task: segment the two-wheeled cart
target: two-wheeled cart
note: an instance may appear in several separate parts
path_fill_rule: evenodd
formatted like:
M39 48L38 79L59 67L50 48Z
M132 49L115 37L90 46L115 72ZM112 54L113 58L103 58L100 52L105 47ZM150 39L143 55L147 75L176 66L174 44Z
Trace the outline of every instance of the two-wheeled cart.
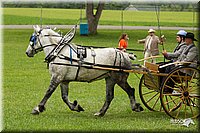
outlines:
M112 70L117 71L121 71L125 72L132 73L142 74L139 85L139 94L142 102L149 110L154 111L164 111L171 117L176 119L195 118L199 116L199 101L200 97L199 92L199 75L200 71L199 68L189 66L179 65L173 69L168 73L165 72L166 66L174 64L176 63L164 64L156 64L145 62L145 66L138 65L134 65L133 69L129 70L125 70L100 67L95 67L98 69Z

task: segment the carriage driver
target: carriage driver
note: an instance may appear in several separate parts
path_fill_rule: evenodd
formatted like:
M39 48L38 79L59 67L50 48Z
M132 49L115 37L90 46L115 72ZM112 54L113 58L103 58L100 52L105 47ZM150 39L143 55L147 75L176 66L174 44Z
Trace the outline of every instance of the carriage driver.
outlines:
M175 62L181 54L183 50L186 46L185 41L185 37L187 33L187 32L183 30L179 30L177 33L177 38L176 36L177 43L178 43L173 52L174 53L169 53L165 50L162 51L162 53L166 59L170 60L170 62Z
M180 56L178 57L177 62L191 62L198 63L199 59L199 57L198 59L199 55L198 48L195 46L194 41L198 41L194 38L194 34L190 32L189 31L186 35L185 40L186 46L183 50ZM196 67L196 65L192 64L185 64L183 65L187 65L191 66Z
M175 62L177 62L178 63L179 61L181 65L186 65L187 65L195 67L197 67L197 65L195 65L199 62L198 59L199 61L198 55L199 57L198 48L195 46L194 41L198 41L194 38L194 34L190 32L188 32L185 37L185 42L186 46L184 48L182 52ZM167 71L165 72L170 72L173 68L174 66L175 68L175 65L171 65L167 68L166 69ZM184 62L193 62L193 64L187 63ZM182 64L181 63L182 61L185 64Z
M188 65L193 67L197 67L198 59L199 59L198 57L199 55L197 47L194 45L194 41L198 41L194 38L194 34L190 32L188 32L185 37L185 42L186 46L183 50L179 57L178 58L175 62L176 63L180 63L180 66L181 65L185 65L189 66ZM172 70L173 70L175 66L179 65L179 64L175 64L171 65L167 67L165 72L168 73ZM169 80L167 84L172 87L174 86L174 82L170 80ZM166 92L172 92L172 89L167 87L165 89ZM190 74L190 72L183 72L183 74L185 73ZM191 61L193 63L190 63ZM188 61L189 63L187 63Z

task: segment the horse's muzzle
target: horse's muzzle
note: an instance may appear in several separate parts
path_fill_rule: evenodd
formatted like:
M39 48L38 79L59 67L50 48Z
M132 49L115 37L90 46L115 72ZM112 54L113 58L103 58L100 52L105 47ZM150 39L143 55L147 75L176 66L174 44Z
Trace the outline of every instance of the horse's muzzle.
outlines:
M33 55L28 53L27 51L26 54L28 57L33 57Z

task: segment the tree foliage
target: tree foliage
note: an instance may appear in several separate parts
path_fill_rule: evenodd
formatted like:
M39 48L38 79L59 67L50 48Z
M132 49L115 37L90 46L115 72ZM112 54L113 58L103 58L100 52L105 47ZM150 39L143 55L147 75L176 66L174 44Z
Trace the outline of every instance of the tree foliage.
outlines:
M20 1L12 2L7 1L9 2L4 1L2 4L3 7L24 8L24 7L31 8L40 8L41 6L44 8L56 8L75 9L85 9L86 7L86 3L77 1L61 2L53 1L55 2L35 2L37 1L29 2L24 2ZM120 2L114 1L107 1L109 2L105 2L103 10L122 10L131 5L135 6L136 8L143 7L144 10L150 7L151 7L153 11L155 4L156 3L145 3L139 2L135 3L130 1L118 1ZM158 4L160 6L160 10L163 11L193 11L193 9L197 9L198 4L186 3L162 3ZM94 7L95 9L98 5L98 3L96 2L94 2Z

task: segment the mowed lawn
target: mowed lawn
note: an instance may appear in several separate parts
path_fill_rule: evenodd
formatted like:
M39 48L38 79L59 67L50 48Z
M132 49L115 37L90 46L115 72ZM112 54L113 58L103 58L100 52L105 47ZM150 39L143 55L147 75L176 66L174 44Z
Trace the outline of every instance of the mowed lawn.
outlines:
M41 22L41 8L2 8L3 19L3 23L7 25L18 24L40 24ZM43 8L42 11L42 23L47 25L56 24L67 25L71 24L75 24L79 21L80 17L81 11L80 9L59 9L47 8ZM198 16L196 12L194 14L194 19L193 16L193 12L170 12L162 11L161 10L159 20L160 18L160 25L163 26L177 26L190 27L197 26L197 16ZM123 10L123 25L132 26L157 26L158 24L156 13L155 11L129 11L125 10L124 12ZM121 17L122 11L118 10L103 10L99 23L101 25L121 25L122 23ZM86 22L85 20L86 14L85 16L85 11L83 8L82 13L82 17L83 21L81 22Z
M198 123L197 119L194 119L195 125L191 125L189 128L176 124L171 124L170 122L171 118L163 112L150 112L141 102L138 92L139 78L133 73L131 73L128 81L132 87L136 88L136 100L142 104L144 111L142 112L132 112L130 106L128 97L123 90L116 85L115 90L115 97L110 106L110 107L104 117L95 117L93 114L97 112L103 105L105 98L105 81L103 80L90 83L82 83L74 82L70 84L69 97L70 101L77 100L81 106L86 110L80 113L70 111L69 109L61 99L60 88L58 87L49 100L46 105L46 111L37 116L34 116L30 114L32 110L40 101L43 97L49 85L50 77L45 63L43 63L44 57L43 52L39 53L33 58L29 58L25 55L25 51L28 45L30 36L34 30L16 30L3 30L3 100L3 127L4 131L25 132L29 132L33 131L38 132L47 131L54 132L79 131L86 131L90 132L103 131L110 131L117 132L129 131L134 132L139 131L162 132L180 132L184 131L189 132L198 132ZM101 46L112 47L117 47L118 42L118 38L121 34L121 30L99 30L99 34L96 36L80 36L78 31L72 43L83 45ZM130 38L129 43L129 48L143 49L143 45L137 44L137 40L143 38L147 35L147 31L143 30L138 31L136 30L132 31L128 30L127 32ZM168 40L165 43L165 47L168 51L172 51L176 44L175 38L176 31L163 31ZM143 52L134 52L138 56L138 60L143 58ZM66 33L70 29L63 29L62 31ZM136 60L132 63L143 63Z

